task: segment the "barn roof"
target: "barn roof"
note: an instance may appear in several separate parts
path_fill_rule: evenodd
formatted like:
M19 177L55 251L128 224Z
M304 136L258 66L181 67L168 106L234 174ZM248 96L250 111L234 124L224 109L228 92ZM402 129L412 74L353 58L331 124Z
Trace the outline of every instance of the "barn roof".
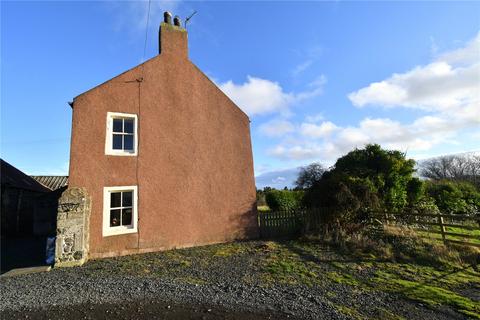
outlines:
M63 187L68 185L68 176L56 176L50 175L52 176L30 176L34 179L40 183L44 186L45 186L52 190L56 190Z
M0 171L0 176L1 184L2 188L9 187L27 190L38 192L50 192L51 190L38 182L34 179L8 163L2 159L0 159L1 164Z

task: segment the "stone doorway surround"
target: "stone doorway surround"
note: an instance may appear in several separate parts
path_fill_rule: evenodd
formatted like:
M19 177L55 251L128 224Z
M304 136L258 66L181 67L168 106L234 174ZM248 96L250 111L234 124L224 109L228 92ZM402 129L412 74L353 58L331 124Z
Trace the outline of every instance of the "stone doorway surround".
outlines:
M58 203L57 226L56 232L57 232L55 247L55 267L68 267L81 265L87 261L89 248L89 222L91 207L91 200L84 188L75 188L67 188L61 195Z

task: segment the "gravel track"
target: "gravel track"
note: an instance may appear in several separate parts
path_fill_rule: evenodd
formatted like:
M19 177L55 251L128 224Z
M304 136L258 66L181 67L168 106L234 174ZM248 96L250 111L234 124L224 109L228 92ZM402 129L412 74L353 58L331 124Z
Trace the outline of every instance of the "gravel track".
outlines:
M224 318L227 313L234 319L235 314L239 315L238 319L294 318L303 319L351 319L355 316L340 311L336 305L351 305L370 318L382 319L386 317L378 310L387 309L393 314L401 315L408 319L465 319L461 316L448 310L433 310L422 305L383 292L358 290L353 286L336 283L326 283L322 285L295 285L283 284L265 285L257 276L259 269L259 252L252 249L264 245L260 240L241 244L248 249L246 253L235 255L225 259L211 258L206 260L197 252L205 249L187 249L183 251L184 257L188 257L188 267L178 267L178 261L171 262L172 258L164 254L152 254L148 256L158 262L164 259L160 276L145 275L141 271L144 265L139 266L138 274L129 272L125 275L119 275L115 262L130 258L117 258L89 262L82 267L55 269L49 272L12 277L0 278L1 293L0 312L4 317L21 318L25 315L43 314L72 311L72 318L97 318L98 312L104 314L109 308L100 306L117 305L127 306L131 318L135 315L140 319L140 309L148 311L147 306L168 311L168 305L172 304L184 312L178 319L186 318L195 319L201 314L204 319ZM189 283L183 280L186 277L203 279L200 283ZM92 308L93 314L76 314L79 309ZM132 309L135 305L144 306L138 309ZM205 310L212 310L203 314Z

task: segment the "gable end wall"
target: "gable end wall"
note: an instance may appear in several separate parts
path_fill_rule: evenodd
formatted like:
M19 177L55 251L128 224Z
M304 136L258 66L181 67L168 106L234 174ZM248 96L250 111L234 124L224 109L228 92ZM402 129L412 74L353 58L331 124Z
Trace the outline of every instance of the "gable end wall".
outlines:
M238 238L255 237L257 233L256 212L256 200L251 142L248 117L234 104L203 74L187 59L173 54L163 53L149 61L77 97L74 102L69 186L74 187L84 187L91 196L92 208L90 220L90 258L102 257L230 241ZM138 208L139 216L138 233L132 234L102 237L103 201L103 188L107 186L125 186L138 185ZM133 113L138 115L139 141L138 157L105 156L106 120L107 112ZM142 78L142 82L134 81Z

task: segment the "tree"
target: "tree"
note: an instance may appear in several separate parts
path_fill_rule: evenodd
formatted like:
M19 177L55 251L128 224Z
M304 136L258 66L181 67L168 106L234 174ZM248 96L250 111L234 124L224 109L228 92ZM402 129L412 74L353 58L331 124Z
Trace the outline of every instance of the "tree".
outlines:
M398 210L404 208L408 203L409 198L415 199L416 195L409 195L407 191L420 192L420 188L408 188L408 184L413 178L415 161L411 159L406 159L405 154L399 151L382 149L380 145L376 144L369 144L363 149L356 149L350 152L346 155L338 159L334 167L334 172L339 172L353 177L367 179L372 182L378 193L380 199L382 199L385 207L390 210Z
M426 178L438 181L443 180L464 181L468 181L480 188L480 155L453 155L449 156L443 156L425 160L420 163L420 175Z
M297 189L307 189L313 186L317 182L321 180L323 173L327 170L319 163L317 162L301 168L297 179L295 183Z
M312 187L308 189L305 200L307 206L324 206L332 208L352 217L363 212L377 210L382 207L392 211L397 211L402 209L412 202L418 201L423 191L422 182L413 177L415 161L410 159L406 159L405 154L398 151L385 150L376 144L370 144L361 149L355 149L337 160L333 168L329 171L324 173L319 181L315 182Z

